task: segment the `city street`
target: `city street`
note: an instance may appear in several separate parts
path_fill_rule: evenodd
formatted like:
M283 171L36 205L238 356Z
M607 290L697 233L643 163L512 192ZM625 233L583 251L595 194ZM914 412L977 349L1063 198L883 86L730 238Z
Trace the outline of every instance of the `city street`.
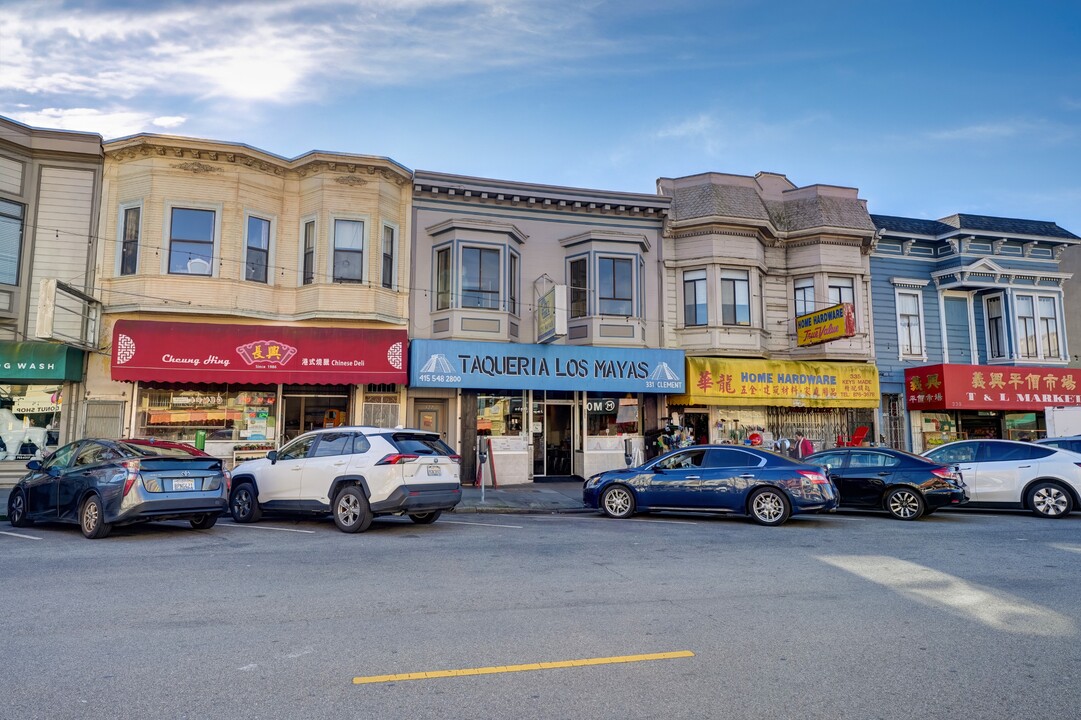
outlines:
M244 527L223 518L212 530L196 531L181 521L117 529L105 540L87 541L75 526L0 527L0 600L4 605L0 716L8 718L879 718L1048 718L1073 716L1081 700L1081 515L1042 521L1025 512L942 512L916 522L900 522L872 512L799 517L780 528L759 527L744 519L652 514L621 522L592 515L447 514L432 526L379 518L364 535L341 534L330 521L271 520ZM390 677L433 672L439 677Z

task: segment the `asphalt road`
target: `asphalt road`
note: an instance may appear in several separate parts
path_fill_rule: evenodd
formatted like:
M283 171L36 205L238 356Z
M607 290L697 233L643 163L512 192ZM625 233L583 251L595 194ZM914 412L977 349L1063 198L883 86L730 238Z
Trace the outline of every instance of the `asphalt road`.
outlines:
M241 527L224 520L207 532L177 522L117 530L106 540L85 541L75 526L1 527L0 546L1 659L0 718L747 718L1050 718L1075 716L1081 701L1081 514L1054 522L1025 514L958 511L907 523L870 513L798 518L781 528L762 528L741 519L658 514L621 522L588 515L447 515L431 527L380 518L365 535L343 535L328 521L272 521ZM520 670L359 684L353 678L523 665ZM566 667L566 661L596 659L596 664Z

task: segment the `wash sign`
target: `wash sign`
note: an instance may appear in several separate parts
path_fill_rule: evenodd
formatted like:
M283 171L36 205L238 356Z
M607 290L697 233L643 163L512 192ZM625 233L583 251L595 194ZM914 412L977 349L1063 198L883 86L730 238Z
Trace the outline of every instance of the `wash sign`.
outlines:
M410 385L414 387L433 387L487 389L582 390L599 392L672 394L684 392L684 351L582 346L419 340L410 342Z
M843 303L822 310L796 317L797 341L797 346L806 346L818 344L844 338L851 337L855 334L855 325L853 304Z

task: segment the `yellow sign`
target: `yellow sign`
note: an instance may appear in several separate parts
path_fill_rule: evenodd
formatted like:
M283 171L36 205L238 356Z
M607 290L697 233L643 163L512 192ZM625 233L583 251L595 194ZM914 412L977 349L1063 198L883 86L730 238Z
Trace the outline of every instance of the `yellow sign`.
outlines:
M755 360L704 357L687 357L686 394L670 397L669 404L697 404L747 406L832 407L875 408L880 404L877 368L873 364L858 363Z
M818 344L853 336L855 332L854 310L851 304L843 303L818 311L796 317L797 346L806 346Z

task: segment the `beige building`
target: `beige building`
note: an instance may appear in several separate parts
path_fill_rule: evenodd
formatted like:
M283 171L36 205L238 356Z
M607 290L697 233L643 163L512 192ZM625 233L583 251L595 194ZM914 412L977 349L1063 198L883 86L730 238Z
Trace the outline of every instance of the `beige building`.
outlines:
M151 437L205 443L209 452L224 457L254 454L314 427L359 423L397 424L404 404L406 322L410 259L409 237L410 171L387 158L315 151L290 160L244 145L172 136L138 135L107 143L96 269L103 308L101 347L107 351L91 357L87 382L87 435Z
M0 459L10 461L21 475L26 459L75 438L82 408L85 350L96 343L96 310L87 305L95 285L94 262L102 165L102 148L100 135L34 128L0 117Z
M440 431L462 455L464 481L476 480L480 452L488 453L480 473L497 483L519 483L541 478L583 476L626 465L625 455L641 456L646 432L656 428L664 412L663 395L682 385L683 353L662 348L661 233L669 202L665 197L532 184L418 171L414 174L413 247L409 423Z
M749 176L709 173L658 181L658 194L673 198L664 236L664 344L687 351L687 394L668 399L682 424L693 427L698 442L770 442L802 430L820 447L858 440L874 441L874 409L879 403L870 298L869 256L877 234L857 189L824 185L797 187L783 175L766 173Z

